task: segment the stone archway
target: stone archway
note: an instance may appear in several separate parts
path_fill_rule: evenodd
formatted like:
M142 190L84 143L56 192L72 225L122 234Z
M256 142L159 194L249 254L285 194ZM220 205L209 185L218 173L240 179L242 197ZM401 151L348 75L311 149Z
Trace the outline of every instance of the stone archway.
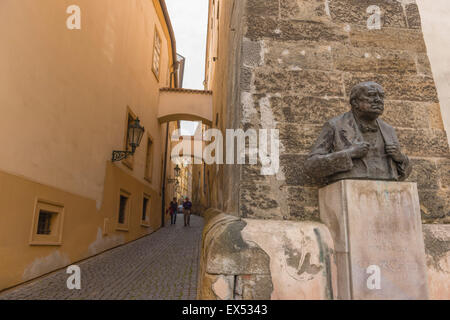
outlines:
M158 119L160 123L182 120L193 121L200 121L208 125L211 125L213 116L212 92L200 90L183 89L161 88L160 92L158 112Z

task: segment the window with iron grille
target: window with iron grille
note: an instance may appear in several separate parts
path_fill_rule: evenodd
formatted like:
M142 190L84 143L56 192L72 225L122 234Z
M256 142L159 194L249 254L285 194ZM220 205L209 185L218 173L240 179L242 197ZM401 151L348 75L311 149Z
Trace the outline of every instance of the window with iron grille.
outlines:
M129 111L127 117L127 118L126 143L126 149L127 151L131 151L132 149L131 141L128 128L133 124L136 119L136 117L132 115Z
M206 196L207 188L206 173L206 163L203 163L203 191Z
M142 217L142 221L147 221L147 215L149 200L147 197L144 197L143 200L143 206Z
M52 218L56 213L43 210L40 210L39 215L38 221L37 234L44 235L50 235L51 233L51 226Z
M137 117L128 105L127 107L126 119L125 128L124 143L124 147L126 151L132 151L132 148L131 141L128 128L129 128L131 124L133 124ZM123 160L122 163L131 170L133 170L134 162L134 155L129 154L128 157Z
M36 199L33 215L32 226L29 242L30 245L62 245L63 233L64 207L63 204L48 200L40 199Z
M120 195L119 213L119 217L118 220L119 224L124 224L125 222L126 212L126 208L128 199L129 198L123 195Z
M152 149L153 144L151 138L148 138L147 141L147 150L145 168L145 178L150 181L151 181L152 177L153 161L153 147Z

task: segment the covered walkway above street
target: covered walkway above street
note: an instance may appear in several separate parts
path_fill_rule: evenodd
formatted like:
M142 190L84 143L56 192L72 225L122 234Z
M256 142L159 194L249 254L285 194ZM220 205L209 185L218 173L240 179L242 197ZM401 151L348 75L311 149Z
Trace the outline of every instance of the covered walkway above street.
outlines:
M184 89L162 88L160 92L158 111L158 119L160 123L182 120L191 121L199 121L211 126L213 117L212 92L210 91Z

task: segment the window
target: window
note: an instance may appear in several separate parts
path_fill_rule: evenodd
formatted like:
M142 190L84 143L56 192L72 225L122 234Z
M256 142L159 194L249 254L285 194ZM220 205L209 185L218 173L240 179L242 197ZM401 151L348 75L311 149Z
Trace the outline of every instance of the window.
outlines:
M127 111L127 113L125 127L125 137L124 146L126 151L131 151L132 149L130 142L130 138L128 130L129 126L137 119L136 115L132 112L130 108L128 106ZM129 155L126 159L122 160L122 163L130 169L133 170L134 160L134 155Z
M161 48L161 37L160 37L158 32L155 27L154 45L153 52L152 70L157 79L159 80L160 76L160 68Z
M164 173L164 161L163 156L161 156L160 179L160 186L159 190L160 190L159 194L162 195L162 192L164 181L163 181L165 176Z
M151 182L152 177L153 165L153 147L152 149L153 144L152 139L149 137L147 140L147 149L145 167L145 176L144 174L145 179Z
M64 209L63 205L44 200L38 199L36 203L33 217L32 228L29 245L61 245L62 241L63 219Z
M211 205L211 190L209 190L210 186L210 173L208 169L207 174L207 187L206 191L207 195L207 206L210 207Z
M41 210L39 213L38 226L37 230L37 234L43 235L47 235L51 234L52 218L54 216L58 213Z
M142 205L142 210L141 225L145 227L149 227L150 217L150 196L149 196L145 194L144 193Z
M203 191L206 196L207 189L206 182L206 163L203 163Z
M149 199L145 197L143 199L143 208L142 217L142 221L146 221L147 219L147 212Z
M120 195L119 215L119 219L118 220L119 224L123 224L125 223L126 207L128 199L126 196Z
M115 229L122 231L128 231L128 225L130 214L131 207L130 204L130 200L131 194L123 190L120 190L119 197L118 209L117 228Z

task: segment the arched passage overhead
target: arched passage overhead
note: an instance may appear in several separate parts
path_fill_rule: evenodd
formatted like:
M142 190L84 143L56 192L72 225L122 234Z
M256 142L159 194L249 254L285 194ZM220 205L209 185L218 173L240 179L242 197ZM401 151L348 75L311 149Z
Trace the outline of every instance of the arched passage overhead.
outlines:
M158 119L160 123L182 120L193 121L200 121L208 125L212 124L213 117L212 104L212 92L210 91L184 89L162 88L160 90L160 94L158 112Z

